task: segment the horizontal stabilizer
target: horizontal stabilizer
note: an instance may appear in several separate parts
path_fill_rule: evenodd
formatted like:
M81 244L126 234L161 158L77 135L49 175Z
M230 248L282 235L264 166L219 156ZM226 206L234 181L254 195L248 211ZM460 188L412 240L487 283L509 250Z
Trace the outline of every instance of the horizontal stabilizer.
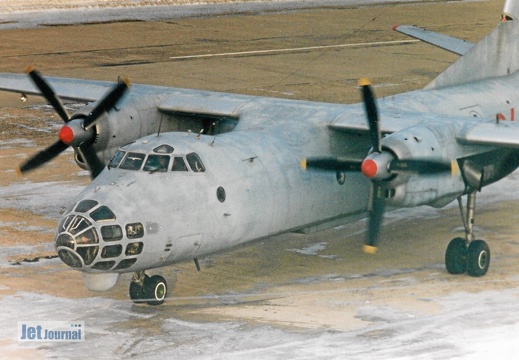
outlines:
M400 26L396 26L392 29L394 30L432 45L462 56L469 51L475 44L464 40L437 33L421 28L414 26L402 25Z

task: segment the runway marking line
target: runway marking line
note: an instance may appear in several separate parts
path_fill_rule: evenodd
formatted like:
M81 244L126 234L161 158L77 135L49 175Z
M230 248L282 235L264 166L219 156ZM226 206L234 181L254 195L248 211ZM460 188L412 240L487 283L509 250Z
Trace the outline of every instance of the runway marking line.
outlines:
M233 56L248 55L269 54L274 53L295 52L313 50L317 50L337 48L377 46L401 44L409 44L421 41L419 40L396 40L394 41L368 42L369 43L355 43L345 44L329 45L305 47L279 49L257 50L237 52L218 53L178 56L170 57L169 60L181 60L203 58Z

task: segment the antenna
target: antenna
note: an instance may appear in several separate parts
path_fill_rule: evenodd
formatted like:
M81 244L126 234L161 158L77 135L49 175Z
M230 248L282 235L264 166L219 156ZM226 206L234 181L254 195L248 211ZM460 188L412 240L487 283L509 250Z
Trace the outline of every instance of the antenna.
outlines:
M157 137L160 137L162 123L163 119L163 115L161 115L158 129Z

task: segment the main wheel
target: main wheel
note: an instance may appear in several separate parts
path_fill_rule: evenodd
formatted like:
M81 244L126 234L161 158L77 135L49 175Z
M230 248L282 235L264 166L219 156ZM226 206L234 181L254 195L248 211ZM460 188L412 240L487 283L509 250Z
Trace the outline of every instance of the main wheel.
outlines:
M152 305L158 305L163 304L167 294L167 285L166 281L163 277L158 275L155 275L148 279L150 280L145 284L147 296L147 304Z
M488 246L486 242L482 240L475 240L470 243L467 254L467 273L471 276L475 277L479 277L483 276L487 273L490 263L490 251Z
M464 238L459 237L453 239L449 244L446 250L445 257L445 263L447 271L451 274L461 274L467 272L467 249L466 242Z

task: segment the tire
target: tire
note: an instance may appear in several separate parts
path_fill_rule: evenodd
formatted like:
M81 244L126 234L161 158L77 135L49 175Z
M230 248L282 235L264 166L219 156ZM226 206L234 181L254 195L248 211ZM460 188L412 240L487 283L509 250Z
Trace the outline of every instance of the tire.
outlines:
M487 273L490 263L490 250L486 242L482 240L474 240L469 246L467 254L467 271L469 275L475 277L479 277L483 276Z
M147 304L154 306L163 304L167 295L167 285L166 281L163 277L158 275L153 275L145 285L147 294L147 300L148 298Z
M467 269L467 252L466 239L459 237L453 239L449 244L446 250L445 257L445 262L446 268L449 273L454 275L466 273Z

